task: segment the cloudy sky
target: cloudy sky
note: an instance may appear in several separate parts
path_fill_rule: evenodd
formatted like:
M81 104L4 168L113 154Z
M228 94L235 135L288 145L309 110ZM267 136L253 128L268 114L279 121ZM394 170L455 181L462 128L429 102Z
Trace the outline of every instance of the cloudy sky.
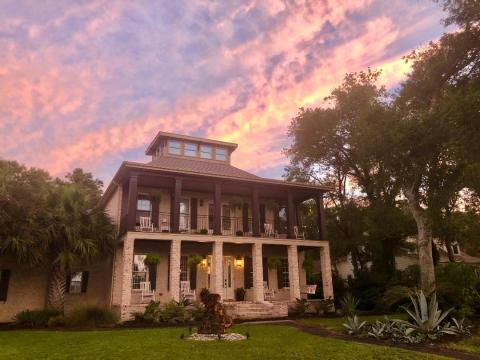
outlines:
M429 0L243 0L215 1L211 0L141 1L40 1L0 0L0 157L46 169L58 177L76 167L81 167L108 182L122 160L146 161L145 148L159 130L220 139L238 143L239 147L233 156L233 164L262 176L280 177L286 161L281 151L288 143L285 130L299 108L319 105L332 88L338 84L346 72L358 71L370 67L383 69L383 82L390 87L397 85L409 70L401 57L413 49L439 37L444 30L440 22L442 15L439 5Z

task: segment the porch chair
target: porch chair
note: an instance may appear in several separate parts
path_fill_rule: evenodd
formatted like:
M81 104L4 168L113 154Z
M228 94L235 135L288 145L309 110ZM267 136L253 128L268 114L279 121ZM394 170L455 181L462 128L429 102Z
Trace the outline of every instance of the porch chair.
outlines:
M301 233L298 226L294 226L293 229L294 227L294 232L296 239L304 239L305 241L305 234L302 230Z
M273 225L269 223L265 223L264 225L264 229L266 237L274 237L275 235L273 229Z
M144 300L147 299L155 301L155 292L151 290L151 285L150 281L146 281L144 282L140 282L141 298L141 302L144 303Z
M190 300L195 301L196 298L195 291L190 288L190 281L181 281L180 284L180 294L182 298L185 298Z
M266 281L263 282L264 290L264 300L267 301L271 301L274 299L275 293L274 289L270 289L268 286L268 282Z
M169 216L161 214L160 215L160 231L163 232L170 232L170 225Z
M151 218L149 217L140 217L140 229L143 230L154 231L153 223L151 222Z

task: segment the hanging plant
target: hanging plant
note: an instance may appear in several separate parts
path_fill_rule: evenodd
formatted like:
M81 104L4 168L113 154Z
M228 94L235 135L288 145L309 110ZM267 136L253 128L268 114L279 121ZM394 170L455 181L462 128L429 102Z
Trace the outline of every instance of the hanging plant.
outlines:
M312 256L309 256L307 255L304 260L302 266L304 270L308 273L313 273L314 269L314 260Z
M160 261L160 256L156 254L147 254L144 260L144 264L147 266L156 266Z
M162 191L157 189L149 189L148 194L153 198L157 199L159 203L160 201L161 203L162 195Z
M197 265L201 263L203 259L203 256L197 254L193 254L188 257L188 265L190 266Z
M280 208L280 204L275 200L271 199L267 199L265 203L265 207L269 210L273 211L274 212L278 211Z
M268 268L270 269L274 269L280 267L282 263L281 257L275 256L268 258Z

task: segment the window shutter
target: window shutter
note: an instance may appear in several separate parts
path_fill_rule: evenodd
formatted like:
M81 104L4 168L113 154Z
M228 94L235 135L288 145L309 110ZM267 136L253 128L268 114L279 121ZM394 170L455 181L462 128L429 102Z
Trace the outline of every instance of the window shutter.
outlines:
M152 204L152 222L153 226L158 228L159 226L159 198L155 196L151 198Z
M157 269L157 265L150 265L148 269L149 273L149 279L151 287L151 290L156 290L156 283Z
M265 233L264 225L266 221L266 208L265 204L260 204L260 228L262 233Z
M190 269L190 287L193 291L194 290L196 289L197 271L197 264L191 264Z
M88 285L89 273L90 272L85 271L83 272L82 273L81 291L82 293L86 293Z
M248 208L248 203L244 203L243 206L242 213L243 227L243 231L244 233L248 233L250 231L249 227Z
M267 257L263 257L262 263L263 269L263 281L268 283L266 284L269 285L269 276L268 265L268 261Z
M191 198L191 205L190 203L191 209L191 217L190 221L191 225L191 229L197 229L197 213L198 209L197 204L197 198Z
M253 269L252 258L250 257L245 257L244 260L244 285L245 289L249 289L253 287L253 278L252 273Z
M277 265L277 281L278 289L283 289L283 278L282 267Z
M67 293L71 292L70 291L71 278L71 274L68 274L66 278L65 291Z
M10 270L1 270L0 287L0 301L6 301L7 299L7 295L9 286L10 276Z

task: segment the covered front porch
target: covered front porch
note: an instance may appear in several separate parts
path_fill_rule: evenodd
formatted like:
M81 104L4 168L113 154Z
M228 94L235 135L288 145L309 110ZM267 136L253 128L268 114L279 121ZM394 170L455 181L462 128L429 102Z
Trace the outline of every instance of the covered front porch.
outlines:
M253 304L235 306L236 311L252 310L255 304L264 303L273 306L267 313L283 316L284 311L278 311L283 304L294 302L296 298L305 297L312 289L306 278L318 277L321 285L316 292L325 298L333 297L328 243L320 241L256 238L243 238L223 236L208 237L196 235L176 234L162 234L129 232L123 238L123 243L116 249L112 306L119 308L122 320L130 319L132 309L138 311L151 300L165 302L187 298L193 301L199 301L201 289L220 294L224 303ZM304 266L306 253L318 254L313 259L313 266ZM151 259L157 259L157 263L151 263Z

